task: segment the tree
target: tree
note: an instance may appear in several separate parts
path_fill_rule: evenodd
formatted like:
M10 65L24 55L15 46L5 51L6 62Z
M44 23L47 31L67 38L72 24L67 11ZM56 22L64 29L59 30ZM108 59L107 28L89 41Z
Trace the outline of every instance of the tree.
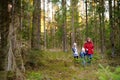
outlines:
M46 17L45 13L46 15L45 10L45 4L46 0L43 0L43 15L44 27L44 46L46 50L47 41L46 38L46 23L45 25L46 21Z
M85 0L85 4L86 12L86 37L88 37L88 11L86 10L88 10L87 6L88 8L88 2L89 1Z
M118 41L119 39L118 43L119 43L118 47L118 51L119 53L120 41L120 14L119 16L120 12L120 1L118 0L117 1L117 13L116 20L118 28Z
M80 27L79 23L79 19L80 15L79 17L78 5L78 1L80 0L71 0L71 4L70 8L71 14L70 12L71 16L70 14L71 18L71 43L72 41L71 45L72 44L75 42L77 42L78 45L79 41L78 35L80 31L80 29L79 25Z
M71 22L72 27L72 31L71 34L72 42L71 40L72 44L71 42L72 45L75 41L75 34L74 21L74 2L75 1L71 0L71 8L72 6L71 11L72 15L70 16L72 16L71 20L72 24Z
M63 16L63 22L62 26L63 30L63 37L62 35L63 41L63 51L65 52L67 47L66 43L67 45L66 38L67 40L66 35L66 0L62 0L62 4L63 10L62 9L63 14L62 12Z
M1 10L0 15L2 15L0 18L1 18L0 23L1 24L0 27L0 35L1 41L0 39L1 43L0 41L1 45L0 50L1 55L0 53L0 65L1 63L0 68L0 79L6 80L7 76L8 75L4 75L8 72L4 72L6 71L6 62L8 51L9 49L7 45L8 45L8 37L10 22L10 13L8 12L8 4L9 0L4 0L6 1L0 1L0 12ZM10 10L9 11L11 11L11 7ZM9 5L11 5L10 3Z
M114 34L113 30L114 32L113 21L112 10L113 12L112 7L112 0L109 0L109 14L110 26L111 29L109 30L111 31L110 34L111 45L112 51L112 55L114 58L115 49L114 38Z
M17 79L24 80L25 78L23 74L23 72L25 72L24 64L23 61L21 53L21 39L20 34L21 36L19 29L20 31L20 27L19 23L20 23L18 15L20 13L18 12L20 9L20 1L11 0L13 1L6 0L8 1L4 1L0 2L2 6L1 5L2 10L1 8L1 13L3 16L1 18L1 31L4 31L2 32L1 33L1 51L0 51L2 54L0 56L1 61L0 62L1 63L0 70L1 71L0 74L0 79L5 80L13 79Z
M41 27L41 0L34 0L33 3L34 8L33 15L32 29L32 39L31 43L32 49L40 49L41 48L40 45L40 41Z
M101 45L100 43L101 48L101 52L102 56L103 57L105 46L105 30L104 17L104 13L105 9L104 4L104 0L99 0L99 11L98 9L100 23L100 41Z

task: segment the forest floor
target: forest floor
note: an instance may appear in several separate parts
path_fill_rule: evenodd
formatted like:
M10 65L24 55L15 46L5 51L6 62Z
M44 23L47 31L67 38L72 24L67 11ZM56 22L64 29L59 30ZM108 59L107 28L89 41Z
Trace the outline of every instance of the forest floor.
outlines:
M81 63L81 58L80 58L77 60L76 61L74 60L71 52L65 52L67 53L59 52L51 52L45 51L47 52L44 52L40 58L40 68L35 70L29 71L27 71L27 73L29 77L27 80L99 80L99 73L100 65L102 65L106 67L107 66L113 63L110 61L114 61L112 60L113 59L109 60L105 58L101 58L100 54L96 53L95 53L93 58L92 60L92 64L86 64L86 66L83 66ZM30 77L31 75L31 79Z

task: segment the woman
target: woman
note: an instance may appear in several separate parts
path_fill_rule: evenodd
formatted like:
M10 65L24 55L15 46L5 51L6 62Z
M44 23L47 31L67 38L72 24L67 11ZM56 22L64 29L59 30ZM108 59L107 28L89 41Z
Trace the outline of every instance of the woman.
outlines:
M94 51L94 47L93 43L89 37L88 36L86 43L84 45L84 49L85 47L86 54L88 57L88 61L90 64L93 56Z

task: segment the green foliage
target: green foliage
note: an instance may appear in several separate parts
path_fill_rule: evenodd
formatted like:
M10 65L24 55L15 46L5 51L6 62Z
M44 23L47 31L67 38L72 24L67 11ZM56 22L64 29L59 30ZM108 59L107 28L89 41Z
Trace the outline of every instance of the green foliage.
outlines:
M34 8L31 4L31 3L27 1L23 1L23 5L25 5L23 7L25 15L26 14L27 14L31 13L34 9Z
M113 75L114 73L113 78L114 76L114 80L120 80L120 67L117 67L114 72Z
M30 38L30 29L28 25L31 23L27 23L29 22L25 19L23 21L23 28L22 26L23 30L21 31L22 35L22 39L27 40L31 39Z
M74 70L70 69L69 70L69 66L73 65L71 54L62 52L58 52L58 51L56 52L52 51L54 52L49 52L43 51L45 52L37 51L32 51L29 56L32 56L28 59L35 63L35 65L39 66L38 67L40 66L39 71L41 72L28 72L27 75L28 80L42 80L40 79L44 80L48 79L55 80L60 79L67 80L69 77L69 80L70 80L73 75L71 73L75 72ZM35 61L39 61L40 65L37 65L38 63ZM36 57L34 56L35 54L36 56ZM41 54L43 55L40 55ZM35 68L36 70L36 67Z
M113 72L112 70L108 65L106 68L104 67L100 64L99 63L100 68L98 73L99 75L99 80L120 80L120 75L119 77L120 73L120 67L114 68Z
M26 55L27 57L26 65L27 69L33 69L38 68L42 65L41 58L41 56L42 58L44 53L42 51L36 50L31 50L29 54Z
M31 71L33 72L28 72L27 75L27 80L43 80L42 77L41 73L39 72L35 72Z
M56 35L59 41L60 40L61 42L62 39L63 31L61 27L60 26L56 33Z
M51 0L51 2L55 4L61 1L59 0Z
M33 7L31 3L32 2L25 1L25 0L21 3L23 4L22 9L22 11L24 11L21 15L23 16L22 21L22 32L21 30L22 35L22 39L27 40L29 40L31 35L31 20L32 22L31 18L32 20L31 16L33 11Z
M80 59L75 59L74 61L74 59L71 52L63 53L65 52L60 52L57 50L53 50L49 51L30 51L32 52L28 55L30 56L32 56L28 59L35 63L36 67L35 65L35 70L37 70L38 71L34 71L34 72L30 70L28 70L32 72L27 72L27 79L30 80L49 80L47 79L54 80L73 80L71 79L76 80L89 80L90 77L91 79L92 80L120 80L120 67L113 67L109 66L105 67L103 66L104 65L108 65L109 63L108 62L106 63L107 58L103 59L99 56L101 55L97 53L96 51L92 60L92 64L91 65L87 64L86 67L84 67L81 65L81 61L83 61L79 58ZM110 63L113 61L109 61ZM39 69L36 68L40 67L39 68ZM26 68L27 70L29 69L27 68ZM102 63L100 64L98 63ZM41 65L38 65L39 64ZM102 64L104 64L102 65L101 64Z
M9 80L14 79L16 75L15 76L15 72L11 71L8 71L7 74L7 79Z
M111 79L112 80L113 79L111 75L112 75L110 71L109 67L104 68L100 63L99 65L101 69L100 68L99 73L100 77L99 75L99 80L110 80Z

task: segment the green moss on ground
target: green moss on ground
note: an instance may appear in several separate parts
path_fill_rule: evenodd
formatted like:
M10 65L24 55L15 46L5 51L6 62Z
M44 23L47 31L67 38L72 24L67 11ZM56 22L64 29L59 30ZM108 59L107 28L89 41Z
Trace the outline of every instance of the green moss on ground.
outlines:
M28 80L98 80L99 75L98 74L98 69L100 68L99 65L100 64L107 66L108 65L108 61L105 58L103 59L102 60L99 54L94 54L94 58L93 58L91 66L90 64L88 64L84 67L81 63L80 57L78 60L74 60L71 52L63 53L65 52L51 52L45 51L41 53L43 54L42 55L40 54L41 52L36 52L41 55L41 56L41 57L37 55L37 57L40 59L37 59L40 64L39 70L38 68L35 72L35 70L32 71L35 73L37 73L41 75L37 75L41 78L39 79L32 79L32 78L30 79L30 76L33 75L33 73L31 74L30 75L31 71L28 70L27 73L30 73L26 76L29 78ZM36 75L34 74L33 78Z

